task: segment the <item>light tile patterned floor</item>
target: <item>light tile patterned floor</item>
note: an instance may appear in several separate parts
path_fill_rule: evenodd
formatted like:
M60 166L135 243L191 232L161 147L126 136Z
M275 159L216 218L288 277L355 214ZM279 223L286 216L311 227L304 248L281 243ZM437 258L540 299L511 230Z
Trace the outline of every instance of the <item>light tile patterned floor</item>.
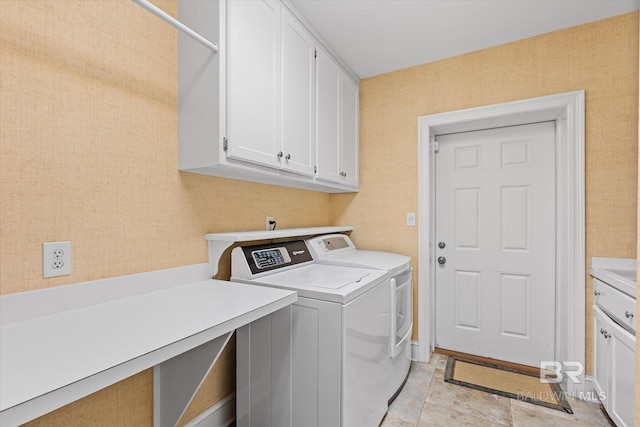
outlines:
M599 404L572 399L569 402L575 414L570 414L521 401L491 394L444 382L444 371L446 363L446 356L435 354L429 364L413 362L409 377L402 391L390 406L387 414L380 427L461 427L465 426L482 427L504 426L511 427L544 427L597 426L608 427L612 425L601 411Z

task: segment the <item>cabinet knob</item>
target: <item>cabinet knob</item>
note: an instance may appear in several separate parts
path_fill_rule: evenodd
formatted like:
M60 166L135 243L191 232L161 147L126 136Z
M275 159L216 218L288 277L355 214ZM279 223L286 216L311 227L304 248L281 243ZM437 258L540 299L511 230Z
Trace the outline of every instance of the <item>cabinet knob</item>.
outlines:
M286 160L290 160L291 159L291 155L289 154L288 153L285 157Z
M277 156L278 158L282 158L283 156L283 152L281 151L279 152L278 152Z
M437 262L441 265L444 265L446 262L446 258L444 256L440 256L437 258Z
M603 329L602 327L600 330L600 333L605 337L603 338L607 339L611 336L608 332L608 331Z
M445 242L440 242L439 241L438 246L440 249L444 249L446 246Z
M595 297L596 296L602 295L601 294L601 292L596 290L594 292Z
M627 319L630 319L634 317L634 313L628 312L630 311L625 311L625 315Z

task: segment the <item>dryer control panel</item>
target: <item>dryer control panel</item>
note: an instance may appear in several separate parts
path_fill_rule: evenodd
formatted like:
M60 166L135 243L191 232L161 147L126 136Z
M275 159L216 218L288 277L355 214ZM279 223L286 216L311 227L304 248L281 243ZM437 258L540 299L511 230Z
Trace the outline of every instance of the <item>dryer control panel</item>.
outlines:
M307 242L314 258L320 258L327 255L332 255L348 251L355 251L355 246L347 235L341 234L333 234L329 235L319 236L308 240Z

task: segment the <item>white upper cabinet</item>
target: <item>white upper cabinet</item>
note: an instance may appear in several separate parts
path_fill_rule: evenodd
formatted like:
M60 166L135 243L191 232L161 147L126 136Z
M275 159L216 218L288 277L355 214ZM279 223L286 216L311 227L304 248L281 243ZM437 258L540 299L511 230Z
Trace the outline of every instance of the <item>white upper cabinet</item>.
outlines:
M283 169L310 176L314 175L315 158L314 147L314 112L315 42L310 34L287 10L283 10L282 38L282 150L283 156L281 160Z
M349 78L343 74L341 79L340 130L340 139L341 167L342 177L345 184L358 189L359 179L359 87Z
M316 62L316 121L317 179L341 184L357 189L358 185L358 140L359 92L358 87L332 57L318 48Z
M280 127L281 83L281 64L280 60L281 44L281 5L277 1L228 1L227 21L227 157L277 168L281 167L279 155L281 143Z
M214 54L183 34L178 33L179 143L179 170L327 192L350 192L358 190L358 84L327 51L319 48L321 43L298 17L291 5L277 0L201 1L178 0L178 19L219 45L219 52Z

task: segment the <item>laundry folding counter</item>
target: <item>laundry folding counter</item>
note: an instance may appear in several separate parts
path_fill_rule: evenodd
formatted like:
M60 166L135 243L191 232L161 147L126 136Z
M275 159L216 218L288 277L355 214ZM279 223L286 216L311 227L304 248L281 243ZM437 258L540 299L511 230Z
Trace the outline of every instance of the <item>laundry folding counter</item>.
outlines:
M208 279L214 275L211 263L191 266L9 295L0 296L0 426L12 426L22 424L144 370L154 366L154 425L159 426L175 426L233 332L239 328L248 327L273 315L285 320L291 316L290 304L297 300L296 292ZM286 408L290 402L280 402Z

